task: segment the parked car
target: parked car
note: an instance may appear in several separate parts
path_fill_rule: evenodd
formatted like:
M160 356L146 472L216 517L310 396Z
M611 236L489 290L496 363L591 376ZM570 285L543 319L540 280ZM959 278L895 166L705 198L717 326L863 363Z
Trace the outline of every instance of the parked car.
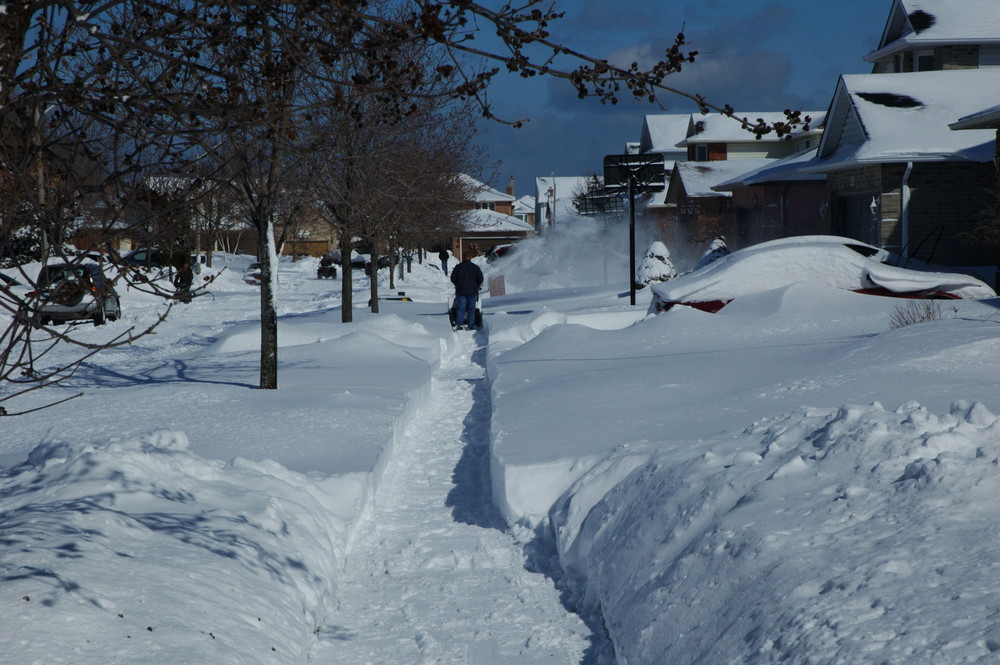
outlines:
M119 319L121 312L120 296L96 263L61 263L42 266L35 284L35 290L28 293L28 303L33 319L42 325L89 319L98 325Z
M169 267L172 262L173 267L178 267L183 260L185 253L175 253L171 262L171 255L156 248L142 248L133 251L122 257L121 261L125 266L135 268L143 268L154 270ZM200 263L204 263L204 256L199 257L194 255L189 255L192 266L196 268Z
M651 310L661 312L680 304L714 313L734 299L745 294L770 290L798 283L816 283L861 293L894 297L934 299L988 298L996 295L992 288L974 277L958 273L911 269L893 265L898 259L885 250L851 239L833 236L803 236L765 242L733 252L703 267L650 287L653 295Z
M260 286L262 279L262 266L260 262L253 262L244 271L242 277L244 282L252 286Z
M381 255L377 257L377 269L389 268L391 264L388 256ZM371 263L370 257L368 260L361 259L365 262L363 266L365 275L371 276L372 261ZM352 268L354 265L354 261L352 261Z
M16 279L4 273L0 273L0 289L5 291L16 297L23 299L31 289Z
M514 246L513 244L505 244L501 245L495 245L486 253L485 257L488 262L492 262L506 255L511 252Z
M146 248L141 249L137 249L122 257L122 261L126 266L151 269L158 269L164 267L160 249Z

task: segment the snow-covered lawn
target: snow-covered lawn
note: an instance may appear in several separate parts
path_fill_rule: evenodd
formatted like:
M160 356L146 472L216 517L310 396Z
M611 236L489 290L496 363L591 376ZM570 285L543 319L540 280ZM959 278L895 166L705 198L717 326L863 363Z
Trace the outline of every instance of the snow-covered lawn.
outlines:
M890 318L901 301L800 284L747 295L713 315L684 307L647 317L648 291L630 308L627 269L611 265L612 285L588 286L605 272L580 260L564 271L534 240L486 268L489 277L505 272L509 295L484 299L484 331L452 333L445 314L451 286L432 259L396 285L416 302L383 301L378 316L356 307L353 324L341 324L339 281L315 279L315 260L281 264L279 390L257 391L257 290L239 278L250 257L233 257L208 296L177 307L155 335L94 357L65 385L30 396L29 402L86 393L62 405L0 422L1 661L6 664L121 664L608 663L939 663L992 662L1000 648L1000 554L1000 423L1000 302L949 301L942 319L891 330ZM93 339L151 322L162 306L141 293L127 291L123 320L80 333ZM367 281L358 277L356 303L367 301Z

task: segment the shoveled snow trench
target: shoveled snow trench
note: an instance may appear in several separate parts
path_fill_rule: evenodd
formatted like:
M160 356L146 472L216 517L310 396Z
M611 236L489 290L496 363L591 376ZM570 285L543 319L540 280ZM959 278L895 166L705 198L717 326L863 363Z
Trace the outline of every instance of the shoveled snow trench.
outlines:
M487 334L462 332L434 375L430 403L406 432L387 469L371 513L361 521L341 576L336 610L320 630L310 661L317 665L531 664L536 663L579 664L591 661L596 650L590 630L580 618L563 607L555 584L526 559L526 542L505 528L491 504L488 472L489 390L481 358L485 351L475 343Z

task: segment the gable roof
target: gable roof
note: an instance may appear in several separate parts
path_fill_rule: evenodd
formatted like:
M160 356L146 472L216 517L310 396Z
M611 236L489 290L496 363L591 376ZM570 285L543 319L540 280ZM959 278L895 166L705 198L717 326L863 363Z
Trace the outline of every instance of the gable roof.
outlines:
M775 160L761 167L750 170L718 184L713 187L716 191L732 191L743 187L773 183L804 182L824 182L827 175L820 173L808 173L801 170L803 166L812 163L817 153L818 147L814 147L784 158Z
M690 114L685 138L678 143L679 147L701 143L768 143L784 141L787 137L779 137L773 132L762 136L759 140L751 131L744 129L740 120L745 118L749 123L756 123L758 119L770 124L787 121L785 112L761 112L734 113L732 117L719 113L704 114L696 113ZM822 127L825 121L825 112L821 111L802 112L803 118L807 116L811 118L808 132L798 127L791 135L794 140L812 135L819 136L822 132Z
M685 150L676 146L686 137L691 119L691 113L683 114L652 114L644 116L644 118L639 145L639 152L645 153L650 152L667 154L676 153L680 155L686 155Z
M1000 3L994 0L894 0L878 48L865 56L864 61L875 62L897 52L944 45L967 43L1000 45Z
M535 230L533 226L513 216L486 209L476 209L463 212L463 228L469 232L512 232L531 233Z
M749 158L738 160L724 160L701 162L675 162L673 174L668 185L667 201L676 200L680 186L687 196L697 198L730 197L730 192L715 191L714 187L750 171L772 164L778 160L765 158Z
M536 177L535 181L536 215L536 220L544 222L548 221L550 213L555 212L556 219L564 219L578 215L574 202L574 198L578 192L587 191L588 186L591 176L556 176L552 177ZM556 198L554 212L549 207L552 203L550 192L554 188Z
M1000 87L1000 68L888 74L846 75L840 78L830 106L826 130L820 142L817 158L813 165L803 167L808 172L828 172L865 164L919 161L961 161L990 162L994 153L994 132L987 130L951 131L949 123L982 109L984 95L993 95Z
M515 201L513 208L514 212L520 214L535 214L536 201L534 196L528 195L523 195Z
M477 202L499 201L512 202L516 199L514 196L499 191L485 184L466 174L460 174L460 178L469 186L473 193L473 200Z

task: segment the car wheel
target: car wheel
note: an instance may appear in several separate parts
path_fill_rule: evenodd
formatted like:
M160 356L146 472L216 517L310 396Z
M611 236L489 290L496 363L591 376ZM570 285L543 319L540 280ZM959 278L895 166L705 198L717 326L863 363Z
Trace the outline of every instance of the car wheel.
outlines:
M104 325L107 320L105 313L102 309L94 314L93 319L94 325Z

